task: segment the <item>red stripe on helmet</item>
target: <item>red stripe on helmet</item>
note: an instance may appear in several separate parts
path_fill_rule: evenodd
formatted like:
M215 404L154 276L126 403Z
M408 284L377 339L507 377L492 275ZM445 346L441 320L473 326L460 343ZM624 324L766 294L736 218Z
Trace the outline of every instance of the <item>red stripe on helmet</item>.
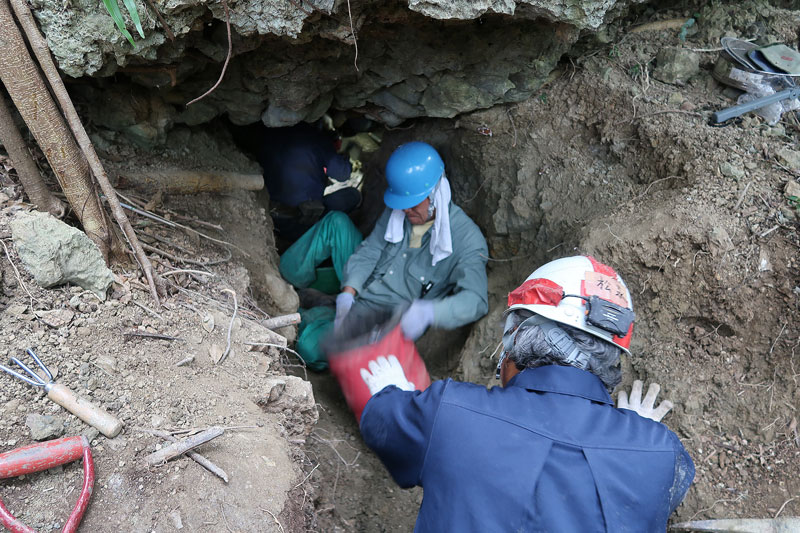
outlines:
M585 256L591 263L594 271L600 273L616 278L617 274L612 267L609 266L598 261L593 257L589 255Z
M563 288L556 283L545 278L536 278L527 280L508 295L508 306L517 305L546 305L557 306L563 298L564 292Z
M612 341L619 346L624 348L629 349L631 341L633 329L633 324L631 324L627 333L624 337L620 337L614 336Z

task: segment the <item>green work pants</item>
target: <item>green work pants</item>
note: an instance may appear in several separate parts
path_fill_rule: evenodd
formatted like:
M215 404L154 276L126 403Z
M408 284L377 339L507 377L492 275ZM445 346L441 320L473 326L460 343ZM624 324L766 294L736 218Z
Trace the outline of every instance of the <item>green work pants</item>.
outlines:
M316 267L330 257L337 275L341 280L344 265L364 238L346 214L336 211L331 211L312 227L281 256L279 269L282 276L294 286L298 288L306 288L316 280ZM327 366L327 360L320 347L320 341L328 332L332 326L335 315L335 309L328 307L317 307L307 310L300 310L302 319L298 331L297 350L310 369L323 371Z

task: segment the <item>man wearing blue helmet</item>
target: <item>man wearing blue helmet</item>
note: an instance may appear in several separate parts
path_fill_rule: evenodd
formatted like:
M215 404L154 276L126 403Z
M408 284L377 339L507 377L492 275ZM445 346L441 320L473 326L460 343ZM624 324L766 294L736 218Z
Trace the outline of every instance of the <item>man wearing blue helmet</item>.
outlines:
M299 256L301 249L310 262L317 264L331 256L343 289L336 299L335 324L339 324L349 316L348 320L357 320L377 312L406 307L401 323L404 335L415 341L431 326L453 329L475 321L488 311L488 286L485 268L488 254L486 242L477 225L457 206L452 203L449 182L446 177L444 163L436 150L426 142L412 142L400 146L391 155L386 166L387 189L383 197L387 207L369 236L361 242L359 232L342 213L331 213L304 236L292 252ZM323 360L316 368L324 368L324 359L315 343L306 341L319 338L333 316L326 315L314 324L301 325L298 350L307 362ZM298 272L285 268L282 260L281 273L295 286L302 287L314 280L299 279Z

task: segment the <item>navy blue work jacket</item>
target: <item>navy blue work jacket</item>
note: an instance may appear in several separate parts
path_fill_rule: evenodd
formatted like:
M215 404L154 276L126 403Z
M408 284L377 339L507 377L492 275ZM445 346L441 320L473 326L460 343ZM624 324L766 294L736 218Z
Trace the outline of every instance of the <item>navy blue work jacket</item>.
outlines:
M425 488L415 532L637 532L664 532L669 516L683 499L694 477L694 464L675 434L662 424L645 418L630 410L616 409L602 382L593 374L573 367L547 366L523 371L502 387L491 388L449 380L434 382L425 392L406 392L389 385L370 399L361 415L361 432L368 446L375 451L398 484L405 488L417 485Z
M295 207L306 201L321 200L328 182L328 176L338 181L346 181L351 175L351 164L347 158L336 153L332 139L309 124L301 123L292 127L268 129L264 136L258 158L263 170L264 179L272 201Z

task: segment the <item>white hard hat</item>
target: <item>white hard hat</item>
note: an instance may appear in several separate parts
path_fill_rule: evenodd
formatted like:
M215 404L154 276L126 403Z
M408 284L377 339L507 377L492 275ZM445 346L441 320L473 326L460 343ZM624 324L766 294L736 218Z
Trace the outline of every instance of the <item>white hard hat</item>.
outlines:
M635 318L631 296L622 278L610 267L589 256L574 256L551 261L534 271L523 284L508 295L508 308L504 316L515 310L527 310L550 320L579 329L614 344L628 353Z

